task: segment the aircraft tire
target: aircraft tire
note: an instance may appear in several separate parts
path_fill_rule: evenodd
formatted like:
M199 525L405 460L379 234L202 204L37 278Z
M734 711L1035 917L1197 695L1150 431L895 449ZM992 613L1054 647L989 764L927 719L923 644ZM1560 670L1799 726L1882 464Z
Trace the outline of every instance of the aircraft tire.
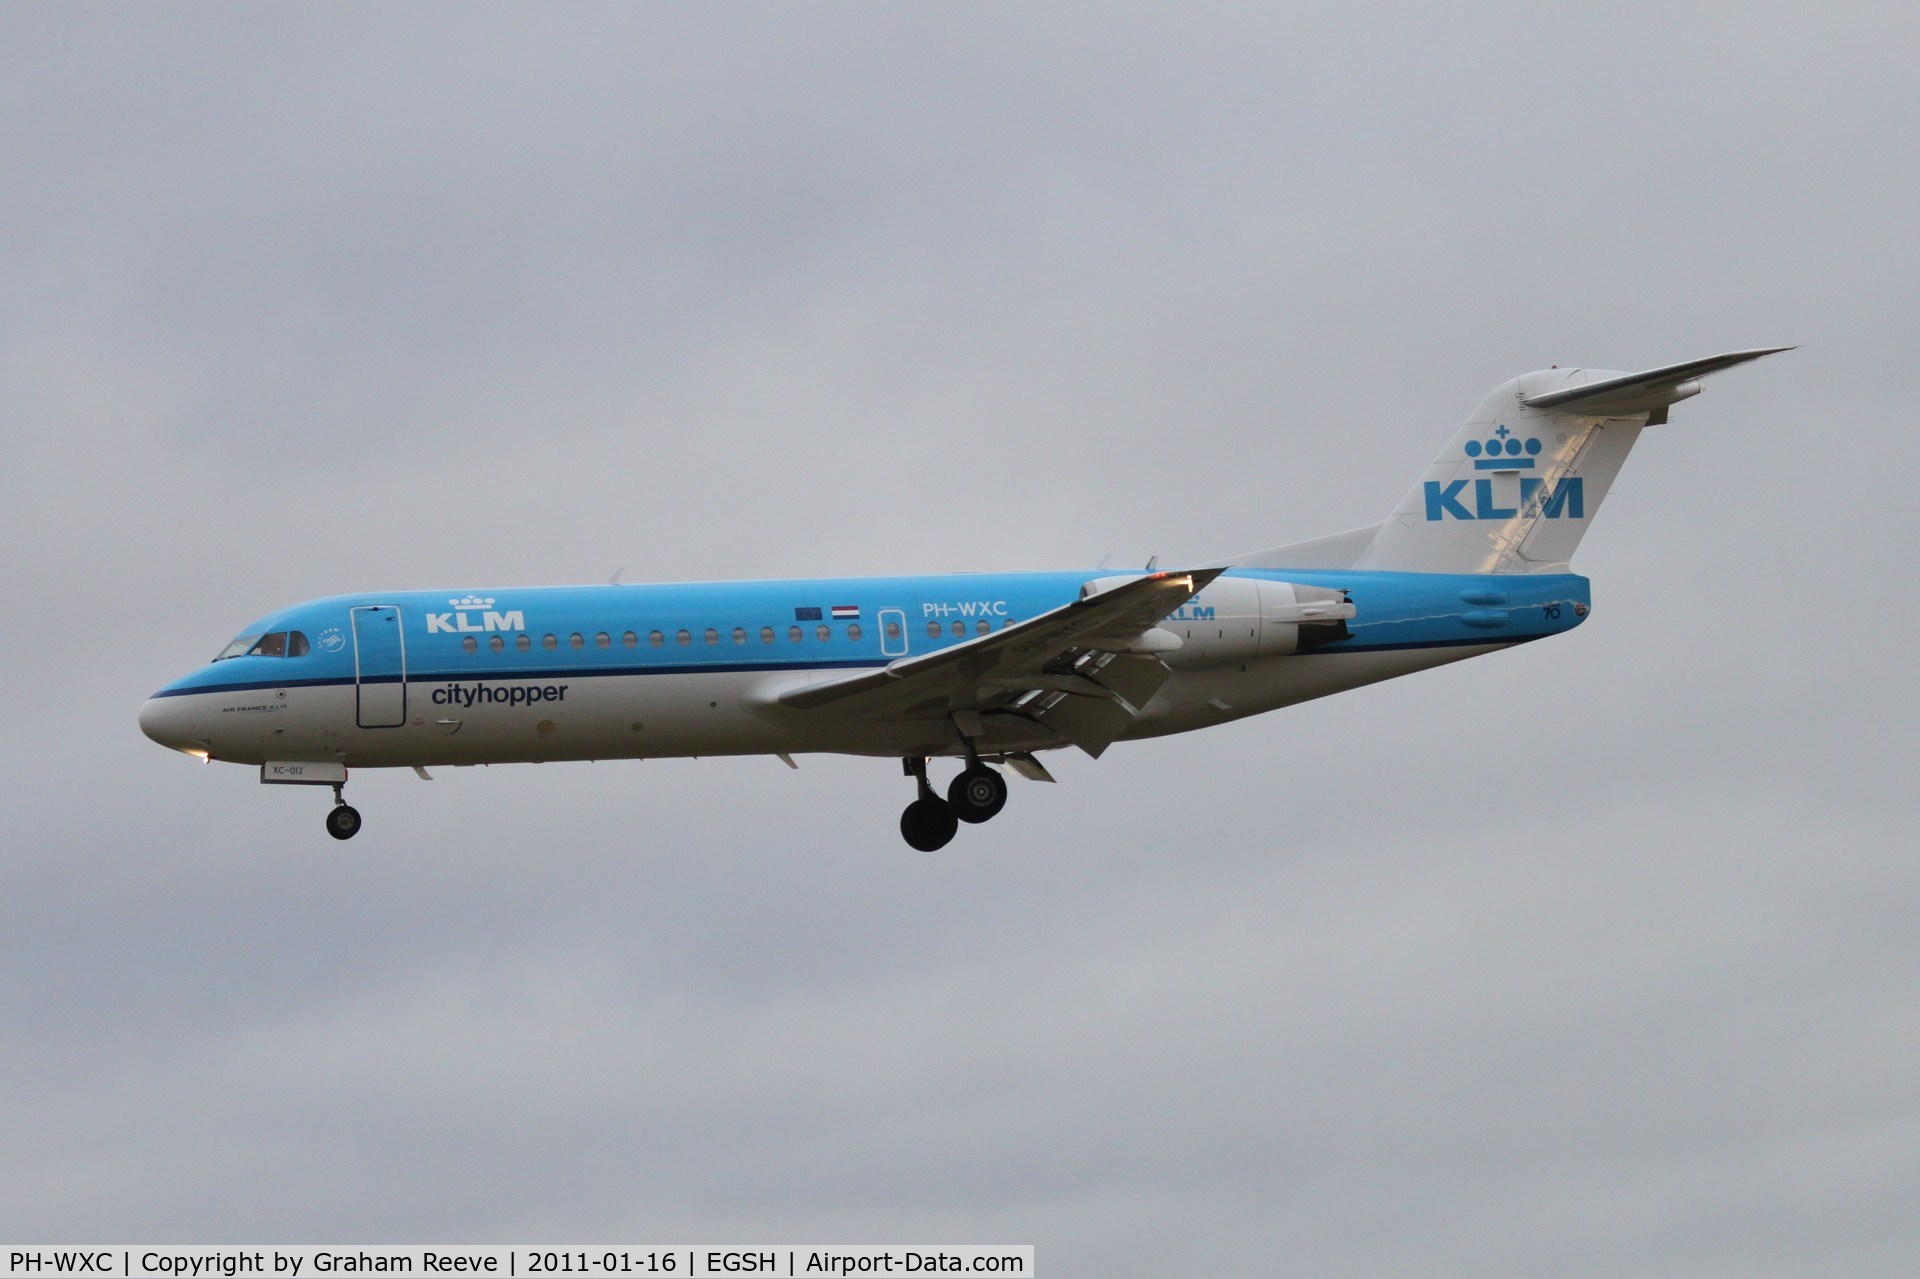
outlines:
M329 834L337 840L346 840L351 838L361 829L362 819L357 809L345 804L339 804L330 811L326 819L326 828Z
M932 852L944 847L952 840L958 828L958 820L951 805L935 796L927 795L909 804L902 814L900 822L901 834L908 844L919 851Z
M999 772L984 765L977 764L968 768L955 778L948 790L948 802L958 820L974 824L986 822L999 813L1007 801L1007 784Z

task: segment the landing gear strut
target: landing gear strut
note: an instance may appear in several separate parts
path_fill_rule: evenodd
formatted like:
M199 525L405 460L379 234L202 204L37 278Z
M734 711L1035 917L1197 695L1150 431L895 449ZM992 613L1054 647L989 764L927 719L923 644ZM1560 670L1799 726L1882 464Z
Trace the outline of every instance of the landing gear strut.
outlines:
M951 841L958 828L958 818L954 807L935 793L927 781L925 757L909 757L903 761L904 771L916 780L918 796L903 812L900 821L901 836L915 849L927 852L936 851Z
M337 840L351 839L361 828L362 820L358 810L346 804L343 793L343 784L337 783L333 785L335 805L328 815L325 823L328 833Z

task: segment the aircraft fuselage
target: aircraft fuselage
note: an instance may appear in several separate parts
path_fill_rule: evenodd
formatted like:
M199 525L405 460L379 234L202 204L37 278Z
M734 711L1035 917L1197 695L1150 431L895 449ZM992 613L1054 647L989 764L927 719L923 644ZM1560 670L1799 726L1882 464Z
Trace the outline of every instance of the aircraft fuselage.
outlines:
M909 710L879 719L792 709L777 699L783 691L965 643L1072 602L1101 571L885 578L389 592L318 599L267 615L241 634L267 640L161 688L141 711L142 728L162 744L227 762L334 761L350 767L418 766L624 758L825 752L902 756L961 755L967 750L946 710L920 718ZM1589 609L1588 581L1575 574L1493 575L1233 570L1158 624L1180 644L1155 656L1173 672L1115 739L1189 731L1550 635L1578 625ZM1258 606L1260 583L1332 588L1354 605L1341 634L1284 633ZM988 716L973 747L982 754L1042 750L1072 743L1017 715Z

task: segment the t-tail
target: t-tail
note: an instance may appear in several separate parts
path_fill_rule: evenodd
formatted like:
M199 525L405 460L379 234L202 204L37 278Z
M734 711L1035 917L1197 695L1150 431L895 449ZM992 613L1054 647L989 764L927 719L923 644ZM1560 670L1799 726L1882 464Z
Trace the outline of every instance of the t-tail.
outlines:
M1700 378L1791 347L1741 350L1637 373L1575 368L1546 369L1512 379L1492 392L1391 515L1379 525L1233 560L1243 567L1345 568L1463 574L1563 572L1644 426L1665 424L1670 405L1699 393Z

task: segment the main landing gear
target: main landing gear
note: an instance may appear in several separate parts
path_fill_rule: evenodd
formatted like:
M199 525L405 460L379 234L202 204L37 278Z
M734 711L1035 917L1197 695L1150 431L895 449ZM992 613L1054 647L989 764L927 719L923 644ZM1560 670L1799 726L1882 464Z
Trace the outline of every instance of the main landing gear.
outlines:
M335 799L335 805L328 815L325 823L328 833L337 840L351 839L361 828L362 820L358 810L345 803L342 783L335 783L333 787Z
M932 852L951 842L961 821L973 824L985 822L1000 812L1007 799L1007 785L1000 773L971 757L965 770L949 786L945 800L936 794L927 780L925 757L910 757L902 761L905 773L916 780L918 796L902 813L899 827L906 842L916 850Z
M949 785L947 801L958 820L973 824L984 823L999 813L1007 801L1007 783L998 772L975 760Z

